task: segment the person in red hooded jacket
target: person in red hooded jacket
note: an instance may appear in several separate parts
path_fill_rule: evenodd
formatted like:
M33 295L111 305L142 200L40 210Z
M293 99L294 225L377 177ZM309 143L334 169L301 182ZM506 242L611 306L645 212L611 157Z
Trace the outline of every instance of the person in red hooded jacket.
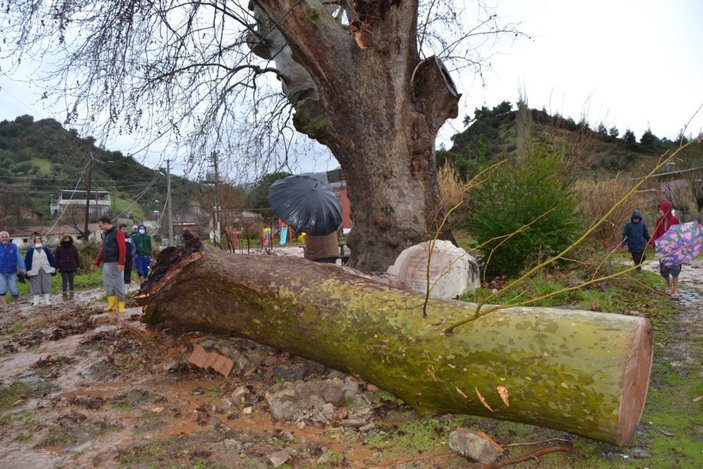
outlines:
M652 248L656 248L656 240L659 238L673 225L680 224L680 220L673 214L673 207L671 203L667 201L663 201L658 204L658 211L659 217L656 222L655 231L650 242ZM660 273L667 283L666 293L671 295L675 299L679 299L678 281L678 277L681 270L681 265L669 266L665 266L660 259Z

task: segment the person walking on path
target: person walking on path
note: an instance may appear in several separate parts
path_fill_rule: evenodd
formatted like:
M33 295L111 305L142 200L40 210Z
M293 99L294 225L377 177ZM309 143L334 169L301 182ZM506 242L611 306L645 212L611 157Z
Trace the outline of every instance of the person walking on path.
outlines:
M104 309L105 312L112 311L123 312L125 307L125 289L123 273L125 267L126 249L125 234L112 224L112 220L108 217L104 216L98 220L98 227L103 233L102 245L97 257L93 264L93 269L97 269L103 263L103 285L108 302L108 304Z
M33 306L39 306L41 297L43 295L46 306L51 304L51 276L56 275L56 261L52 253L43 243L41 235L34 235L32 238L32 247L26 252L24 261L30 282L30 288L33 299Z
M658 211L659 217L656 223L655 231L649 244L654 248L656 247L656 242L672 225L680 224L680 220L673 214L673 207L671 203L667 201L663 201L658 204ZM681 265L666 266L661 259L659 262L661 276L666 280L667 284L666 293L670 295L674 299L679 299L678 279L681 269Z
M142 224L139 223L137 233L131 235L133 241L136 247L136 255L135 262L140 284L144 283L148 276L151 260L151 254L152 248L151 237L146 232L146 227Z
M124 282L126 285L131 284L131 276L133 264L134 260L136 256L136 246L132 238L128 232L128 228L126 224L120 224L119 227L121 231L125 234L126 250L126 254L124 274Z
M633 210L630 221L625 224L622 243L626 244L631 255L635 266L637 266L637 272L641 271L641 265L646 259L644 253L650 238L649 232L639 210Z
M70 300L74 300L74 282L77 271L81 266L80 257L78 250L74 244L74 240L71 235L66 234L61 238L59 246L55 249L54 254L57 269L60 273L62 278L62 297L64 301Z
M23 276L26 271L24 261L20 253L18 246L13 243L7 231L0 231L0 294L3 312L7 312L7 302L6 295L8 290L13 298L15 304L19 303L19 291L17 283L17 276L18 270Z

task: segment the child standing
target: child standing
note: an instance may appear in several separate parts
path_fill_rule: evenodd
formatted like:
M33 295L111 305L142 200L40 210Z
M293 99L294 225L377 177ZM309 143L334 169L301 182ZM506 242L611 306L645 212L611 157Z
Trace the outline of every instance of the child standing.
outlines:
M639 210L633 210L630 221L625 224L622 243L626 243L634 263L637 267L637 272L641 271L641 264L647 259L644 255L645 250L650 237L648 230Z

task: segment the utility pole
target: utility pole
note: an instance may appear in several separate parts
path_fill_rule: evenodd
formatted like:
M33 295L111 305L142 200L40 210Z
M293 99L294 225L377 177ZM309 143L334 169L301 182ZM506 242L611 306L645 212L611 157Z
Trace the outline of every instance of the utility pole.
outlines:
M219 212L220 208L218 187L219 181L218 165L217 152L213 150L212 156L213 160L214 172L214 196L215 200L214 215L214 228L215 232L214 234L215 242L219 243L221 238L220 221Z
M89 158L87 170L86 189L86 197L85 214L84 229L83 234L84 238L83 241L87 244L89 240L89 235L88 226L89 222L90 200L90 196L92 177L93 160L93 156L92 151L89 150Z
M172 217L171 186L170 163L170 159L166 159L167 167L167 203L168 225L169 247L173 241L173 221Z

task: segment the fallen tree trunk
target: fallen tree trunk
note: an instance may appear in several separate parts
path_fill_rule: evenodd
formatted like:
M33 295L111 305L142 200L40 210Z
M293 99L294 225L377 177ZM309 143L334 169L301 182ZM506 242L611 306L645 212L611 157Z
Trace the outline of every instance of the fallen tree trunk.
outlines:
M238 255L202 248L197 239L190 239L185 249L170 248L160 256L152 276L138 296L147 323L163 323L185 329L234 334L308 358L341 371L352 373L398 396L419 411L473 414L554 428L619 445L627 444L639 422L646 397L652 358L652 328L647 318L560 309L517 307L493 312L456 329L450 336L443 332L449 324L473 315L475 305L453 301L431 300L423 320L423 296L383 285L332 266L292 258Z

